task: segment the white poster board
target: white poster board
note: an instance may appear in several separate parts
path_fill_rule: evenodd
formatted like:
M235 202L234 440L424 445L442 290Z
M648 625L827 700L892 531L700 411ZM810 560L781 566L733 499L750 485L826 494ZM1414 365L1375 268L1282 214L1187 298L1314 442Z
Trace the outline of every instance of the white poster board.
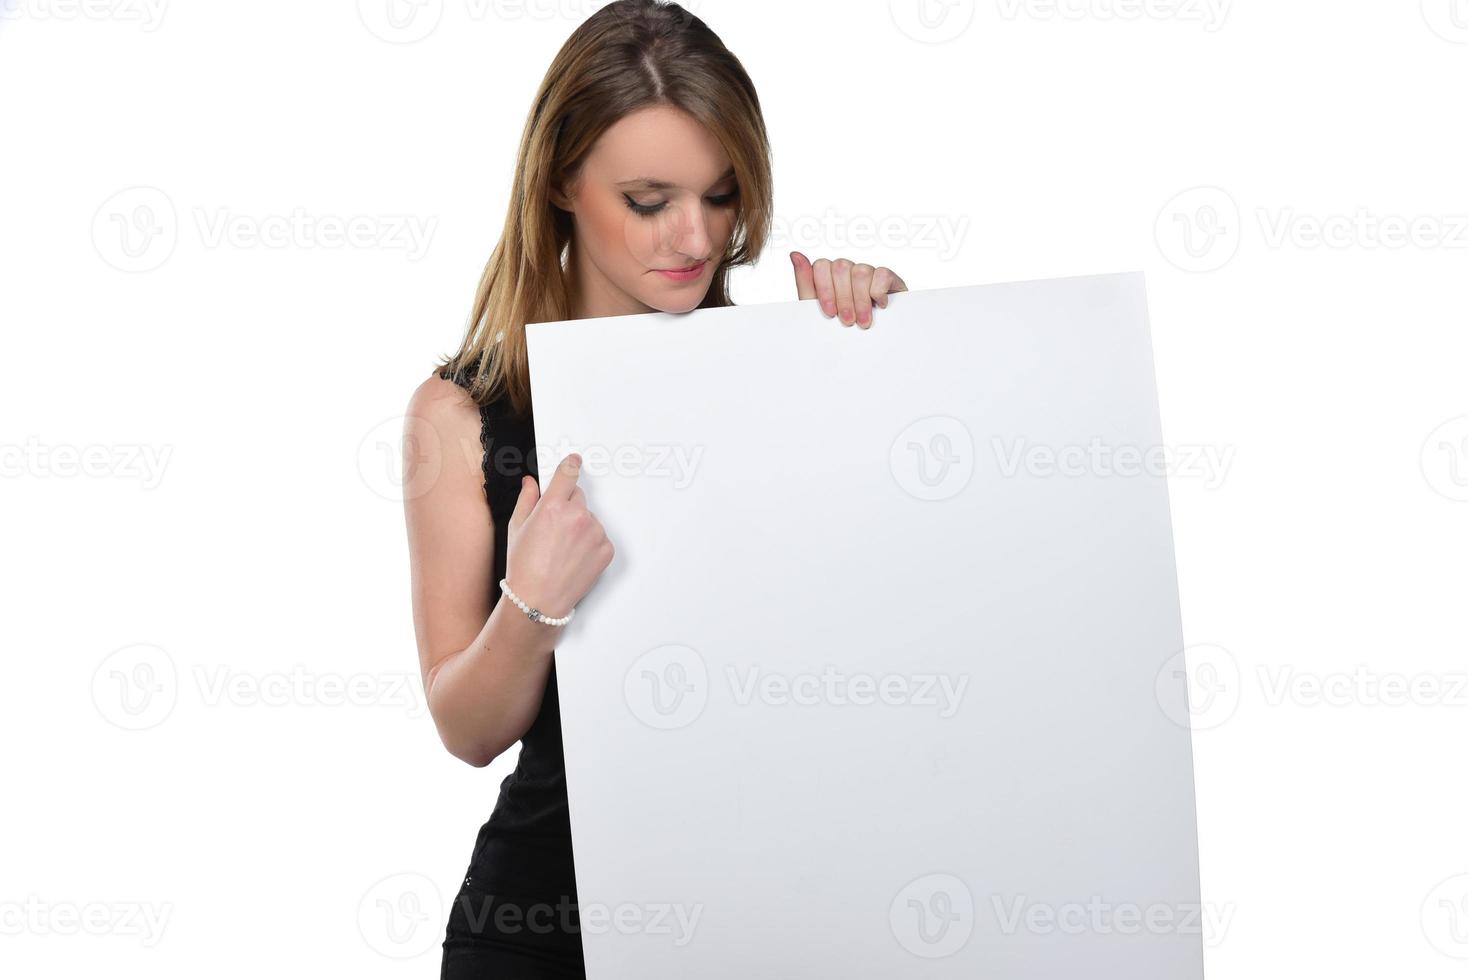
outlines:
M584 455L581 484L618 553L567 628L556 656L584 949L590 980L771 977L1197 980L1203 969L1192 763L1173 546L1142 276L1129 274L896 293L868 331L823 318L814 300L531 325L527 330L541 476L573 450Z

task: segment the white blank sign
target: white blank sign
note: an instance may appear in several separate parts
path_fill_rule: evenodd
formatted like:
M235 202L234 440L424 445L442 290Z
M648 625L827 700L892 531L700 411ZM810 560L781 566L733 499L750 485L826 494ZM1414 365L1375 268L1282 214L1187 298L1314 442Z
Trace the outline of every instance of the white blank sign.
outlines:
M584 950L590 980L773 977L1195 980L1202 976L1202 936L1191 749L1173 549L1143 279L1129 274L896 293L868 331L823 318L814 300L530 325L528 337L540 472L545 479L570 451L584 455L581 485L618 552L565 631L556 657Z

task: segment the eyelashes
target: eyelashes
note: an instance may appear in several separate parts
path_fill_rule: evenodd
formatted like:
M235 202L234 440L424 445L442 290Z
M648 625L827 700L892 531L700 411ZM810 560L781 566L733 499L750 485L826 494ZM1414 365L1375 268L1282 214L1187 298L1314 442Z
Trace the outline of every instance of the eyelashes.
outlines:
M635 201L631 196L624 193L623 197L627 206L632 212L645 217L650 217L664 210L668 202L664 201L654 205L642 205ZM706 199L712 204L720 207L730 205L739 197L738 190L726 194L713 196Z

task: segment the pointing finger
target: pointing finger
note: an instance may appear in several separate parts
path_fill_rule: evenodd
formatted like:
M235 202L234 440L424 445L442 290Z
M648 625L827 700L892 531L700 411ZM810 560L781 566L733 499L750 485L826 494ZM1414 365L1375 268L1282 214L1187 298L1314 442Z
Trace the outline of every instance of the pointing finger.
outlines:
M555 500L568 500L576 486L583 458L577 453L571 453L558 465L542 496Z

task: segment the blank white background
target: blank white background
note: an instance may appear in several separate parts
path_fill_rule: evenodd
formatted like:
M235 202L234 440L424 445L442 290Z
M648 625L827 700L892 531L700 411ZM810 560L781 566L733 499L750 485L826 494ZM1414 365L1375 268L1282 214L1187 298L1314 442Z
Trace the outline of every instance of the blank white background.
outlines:
M6 682L0 689L6 792L0 848L0 963L12 975L189 976L272 971L435 976L443 914L512 756L476 771L444 753L421 705L395 459L403 406L435 355L456 345L477 278L503 222L515 149L532 95L555 49L596 4L427 0L395 30L381 2L327 4L0 0L0 330L0 478ZM794 299L788 249L891 265L913 289L1135 269L1147 272L1165 437L1182 464L1171 485L1184 618L1203 704L1195 737L1204 899L1232 913L1207 950L1209 976L1459 976L1468 955L1468 844L1463 837L1468 516L1468 199L1461 97L1468 79L1468 5L1459 0L1290 4L1217 0L998 0L982 3L809 3L704 0L693 7L739 55L760 89L774 146L778 237L733 287L743 303ZM319 233L354 221L354 240L329 247ZM1205 450L1224 466L1187 464Z

